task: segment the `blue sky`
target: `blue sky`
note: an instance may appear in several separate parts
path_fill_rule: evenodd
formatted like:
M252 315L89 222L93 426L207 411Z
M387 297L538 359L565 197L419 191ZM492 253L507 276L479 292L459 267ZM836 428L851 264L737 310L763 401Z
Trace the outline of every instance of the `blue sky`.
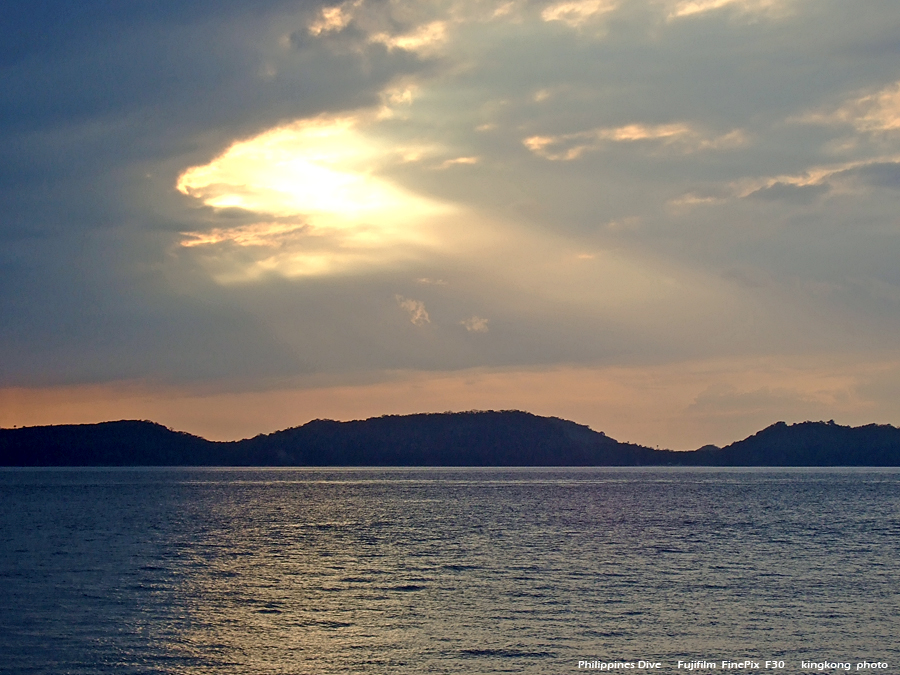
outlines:
M342 2L128 2L34 3L3 9L0 38L0 424L6 426L138 417L218 438L235 438L327 417L344 419L402 412L518 408L575 419L622 440L679 448L732 441L779 419L898 423L900 296L900 9L891 1L772 0L380 1Z

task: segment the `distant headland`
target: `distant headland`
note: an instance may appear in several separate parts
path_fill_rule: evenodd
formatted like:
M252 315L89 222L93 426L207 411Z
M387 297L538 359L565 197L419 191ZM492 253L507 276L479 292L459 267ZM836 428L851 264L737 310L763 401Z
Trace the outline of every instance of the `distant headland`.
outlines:
M900 466L900 429L889 425L843 426L830 422L776 423L749 437L724 447L706 446L694 451L658 450L613 439L586 426L555 417L543 417L520 411L476 411L456 413L393 415L348 422L318 420L296 427L239 441L215 442L151 422L128 420L79 425L64 425L0 429L0 466L440 466L828 466Z

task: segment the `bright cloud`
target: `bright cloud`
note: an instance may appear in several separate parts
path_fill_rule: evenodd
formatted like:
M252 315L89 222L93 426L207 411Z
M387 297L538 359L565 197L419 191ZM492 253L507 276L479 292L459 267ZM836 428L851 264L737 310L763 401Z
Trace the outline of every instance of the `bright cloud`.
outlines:
M314 37L327 37L332 33L339 33L352 25L363 36L363 43L374 44L382 44L392 50L397 49L413 52L426 53L433 51L447 41L448 22L444 20L434 20L407 27L404 33L401 27L407 22L397 21L395 14L411 16L417 13L412 7L397 3L393 6L381 6L367 4L362 0L349 0L339 5L322 8L317 16L307 27L308 34Z
M221 279L252 278L264 269L291 276L340 272L361 264L386 263L414 255L416 249L432 247L438 242L428 223L438 216L452 212L451 206L419 196L377 176L378 169L399 160L395 148L364 133L365 121L358 117L324 117L302 120L236 143L209 164L190 168L180 176L176 189L215 209L237 209L260 218L260 222L184 233L183 247L211 247L225 243L257 247L261 250L251 263L241 262L244 269L218 273Z
M227 242L239 246L268 246L276 242L282 243L293 238L302 237L309 229L307 225L300 223L254 223L249 225L227 228L214 228L207 232L185 233L186 237L180 244L186 248L218 244Z
M670 19L697 15L729 7L737 9L743 12L769 12L780 9L786 4L786 0L685 0L676 3L669 16Z
M652 142L658 145L675 147L683 152L692 152L701 150L734 148L745 143L747 139L742 131L736 130L720 136L705 135L683 123L662 125L633 124L612 128L599 128L587 131L553 136L544 136L538 135L526 138L522 143L533 153L546 159L569 161L580 158L584 153L601 150L606 143L616 143Z
M458 165L473 165L479 163L479 158L474 156L469 156L467 157L459 157L446 160L441 164L439 168L443 169Z
M419 215L440 210L436 206L372 175L375 169L388 158L390 151L359 131L360 119L352 117L304 120L267 132L249 140L235 143L223 154L206 165L188 169L179 178L176 189L216 208L236 208L278 216L320 214L349 218L383 219L386 213L395 214L399 209Z
M410 51L426 53L434 50L444 44L447 40L447 23L443 21L434 21L408 33L399 35L392 35L388 33L377 33L369 37L370 42L381 43L392 49L399 49Z
M317 36L322 34L341 30L349 24L353 16L353 10L357 8L362 4L362 0L354 0L351 2L346 2L340 5L325 7L321 9L319 16L307 27L311 35Z
M619 3L606 0L575 0L555 3L542 10L541 17L545 22L560 21L571 27L576 28L580 27L596 16L615 10Z

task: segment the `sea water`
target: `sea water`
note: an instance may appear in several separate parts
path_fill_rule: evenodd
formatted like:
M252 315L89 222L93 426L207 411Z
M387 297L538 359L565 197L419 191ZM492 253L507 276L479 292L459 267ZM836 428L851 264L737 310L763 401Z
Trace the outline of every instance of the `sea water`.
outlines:
M900 471L888 469L178 469L0 469L0 672L64 674L480 673L677 672L900 672Z

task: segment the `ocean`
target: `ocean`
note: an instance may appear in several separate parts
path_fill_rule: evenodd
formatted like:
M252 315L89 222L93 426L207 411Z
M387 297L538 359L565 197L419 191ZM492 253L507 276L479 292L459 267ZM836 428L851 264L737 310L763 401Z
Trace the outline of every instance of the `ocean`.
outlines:
M655 467L554 469L0 469L0 673L141 674L521 673L638 672L861 672L900 673L900 469L696 469Z

